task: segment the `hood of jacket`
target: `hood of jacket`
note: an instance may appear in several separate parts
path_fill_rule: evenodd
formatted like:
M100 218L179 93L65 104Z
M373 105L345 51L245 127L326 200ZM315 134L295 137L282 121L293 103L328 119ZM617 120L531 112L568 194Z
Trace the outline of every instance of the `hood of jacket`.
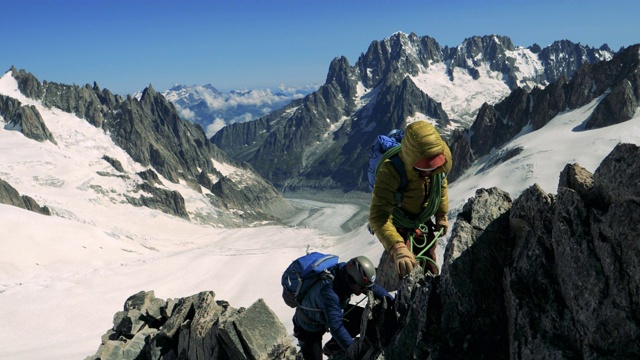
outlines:
M434 126L428 122L424 121L417 121L408 125L405 130L405 134L401 143L402 144L400 156L404 163L407 174L410 178L418 177L416 171L413 171L413 165L418 161L425 158L430 158L440 154L444 154L446 160L444 164L433 173L439 173L444 172L447 174L450 172L452 164L450 150Z

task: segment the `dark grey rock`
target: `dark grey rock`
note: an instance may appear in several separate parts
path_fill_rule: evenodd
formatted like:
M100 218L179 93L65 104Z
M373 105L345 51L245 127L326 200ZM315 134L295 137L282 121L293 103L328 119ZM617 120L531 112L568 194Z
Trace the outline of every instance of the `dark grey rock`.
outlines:
M454 159L454 165L451 170L451 171L447 176L448 182L453 182L461 176L464 170L470 168L475 158L471 149L471 145L467 136L464 131L457 129L451 135L449 143L450 143L450 150L452 154L452 159Z
M159 178L156 172L151 169L149 169L144 171L136 173L138 174L142 179L146 181L151 185L160 184L158 185L163 185L162 181Z
M289 340L287 332L276 316L262 300L258 300L248 308L233 309L226 301L216 301L214 292L206 291L186 298L165 300L155 298L153 292L142 292L130 296L125 303L124 310L114 315L114 327L107 331L96 354L87 358L92 360L103 359L166 359L191 359L195 360L206 359L295 359L296 350ZM163 312L160 318L145 316L155 312L160 303L173 310Z
M122 173L125 173L125 171L120 161L116 159L110 157L104 154L102 159L106 161L118 171Z
M638 146L633 144L618 144L613 150L603 161L593 174L594 182L594 186L593 190L595 199L603 202L603 206L608 206L625 201L640 201L640 168L637 166L640 153Z
M583 198L589 197L589 192L593 186L594 183L593 174L577 164L567 164L561 173L559 181L558 188L568 188L575 191Z
M0 203L5 204L12 205L44 215L51 215L50 209L46 206L41 206L32 198L28 196L24 195L20 195L18 191L5 181L0 178Z
M12 76L15 78L18 83L18 87L20 91L28 97L35 99L40 99L43 97L45 90L41 83L37 79L32 73L28 73L24 70L17 70L13 65L10 70L12 72Z
M233 323L238 335L242 342L246 357L250 359L285 359L295 355L296 352L291 352L292 348L285 328L279 320L276 315L266 304L261 298L237 316Z
M25 206L20 195L18 191L5 181L0 179L0 203L11 205L23 208L25 208Z
M56 144L54 137L46 126L38 110L33 105L24 105L19 101L8 96L0 95L0 116L4 117L10 128L20 131L26 137L40 142L49 141Z
M137 186L137 191L142 191L144 194L137 198L125 195L126 198L129 203L135 206L145 206L150 208L159 210L168 214L178 216L189 220L189 215L186 209L185 201L181 194L177 191L168 190L150 185L146 182ZM151 196L143 195L145 194L151 194Z

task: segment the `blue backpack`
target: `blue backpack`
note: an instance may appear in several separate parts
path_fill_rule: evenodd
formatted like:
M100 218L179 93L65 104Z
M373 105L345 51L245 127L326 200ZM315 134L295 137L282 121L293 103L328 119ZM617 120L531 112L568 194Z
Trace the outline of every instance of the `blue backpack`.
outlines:
M321 279L334 279L328 269L338 264L338 256L316 252L312 252L293 261L282 274L281 283L283 287L283 298L286 304L293 308L298 307L311 286Z
M373 190L378 169L383 160L389 158L398 174L400 175L401 181L400 187L396 190L398 194L402 194L408 182L408 180L404 166L404 165L398 154L401 148L401 141L404 135L404 131L398 130L393 130L387 135L378 135L370 149L369 156L368 178L369 186L369 191Z

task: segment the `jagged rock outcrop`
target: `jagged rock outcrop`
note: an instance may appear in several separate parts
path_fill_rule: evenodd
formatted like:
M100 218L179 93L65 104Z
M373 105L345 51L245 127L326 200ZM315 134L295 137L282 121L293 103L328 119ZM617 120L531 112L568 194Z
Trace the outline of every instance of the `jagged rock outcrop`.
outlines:
M449 140L451 153L455 155L454 165L451 170L451 172L447 175L451 182L452 181L460 177L466 168L467 170L473 163L474 157L468 135L465 131L456 129L451 135Z
M114 314L113 326L102 338L102 342L96 354L86 358L87 360L182 359L188 360L243 359L295 359L296 350L289 339L286 330L273 311L260 299L247 308L234 309L225 300L216 300L213 292L207 291L185 298L164 300L156 298L153 291L142 291L126 299L123 311Z
M555 41L549 46L539 50L539 57L544 67L544 75L551 83L556 81L563 77L571 78L574 73L583 66L587 64L594 64L607 59L606 54L612 52L605 44L598 49L589 47L585 47L565 39L563 40Z
M454 158L468 158L467 141L470 145L474 160L499 148L529 126L531 131L539 129L545 125L560 112L581 107L597 98L602 97L589 119L584 122L579 130L586 130L604 127L626 121L633 117L640 101L640 45L635 45L622 50L610 60L592 64L587 63L578 70L570 81L563 76L556 82L543 89L533 89L530 93L519 87L502 101L494 105L484 104L478 113L476 119L469 129L465 131L465 136L459 136L449 144ZM455 162L449 180L454 181L471 163L467 161Z
M41 206L32 198L28 196L24 195L20 195L20 193L8 183L0 178L0 203L5 204L12 205L44 215L51 215L50 209L46 206Z
M214 206L236 210L242 214L236 223L243 224L266 220L273 220L291 211L291 207L271 184L263 179L248 165L232 159L210 142L200 126L181 120L172 104L150 86L143 93L139 100L129 96L125 99L111 93L106 89L101 90L97 84L83 86L59 84L45 81L41 83L30 73L12 68L12 75L18 83L18 87L24 95L40 101L46 106L53 107L75 114L108 133L116 144L123 149L138 163L151 167L165 178L174 183L183 181L197 192L209 191L214 195L207 195ZM0 114L14 126L20 126L24 134L38 140L47 139L55 143L34 106L22 106L17 100L0 96ZM152 185L161 183L156 174L145 173L141 176L152 176L148 189L154 197L127 198L132 204L161 210L188 219L182 195ZM227 176L226 181L242 181L242 186L230 186L216 183L224 177L215 166L228 166L237 170L237 174ZM116 159L103 158L126 177L122 167ZM217 191L221 187L226 187L227 191Z
M526 92L539 86L544 87L570 77L583 65L609 59L613 54L605 49L595 49L566 41L557 42L547 48L530 50L516 47L508 37L495 35L471 37L455 48L442 48L433 38L395 32L390 38L372 42L367 51L360 56L354 66L350 66L345 57L335 58L331 63L325 84L317 91L275 113L254 121L234 124L218 131L210 140L236 159L248 162L279 189L292 190L327 188L346 191L367 189L367 166L368 152L375 136L386 133L395 128L403 128L408 121L425 118L433 122L448 142L459 150L453 157L463 159L457 166L455 160L453 173L457 176L467 169L469 156L478 156L514 136L530 121L542 127L552 116L566 109L548 98L553 89L543 92L531 102L526 102L533 96ZM454 110L470 119L459 120L445 111L446 96L441 94L439 102L414 83L415 77L431 71L445 72L452 84L456 77L469 75L473 79L492 76L514 91L508 102L494 108L487 104L481 111L483 121L477 121L477 133L464 139L452 131L457 127L468 126L479 109ZM530 67L531 61L546 69L532 72L518 67ZM452 136L471 143L471 148L452 143ZM487 133L500 139L488 141L482 137ZM531 111L532 103L544 105L525 117ZM627 110L634 106L631 101ZM520 116L515 119L506 115Z
M467 70L473 79L477 80L480 76L478 68L490 59L488 66L491 70L505 74L509 87L514 88L517 84L515 61L516 60L507 56L507 51L515 51L515 46L509 37L495 35L482 37L476 36L464 40L459 47L449 49L444 57L451 60L448 63L448 74L453 81L454 75L454 67L462 68Z
M24 105L18 100L0 94L0 114L6 123L5 128L15 129L23 133L25 137L42 142L47 140L55 144L57 143L50 131L46 126L39 112L34 106L28 105Z
M102 159L106 161L111 165L118 171L122 173L126 172L125 171L121 163L118 159L113 158L106 155L104 155Z
M156 209L168 214L174 215L182 218L189 219L189 214L188 214L183 196L177 191L168 190L154 186L148 182L145 182L137 186L136 192L142 192L141 196L137 198L126 196L127 201L134 206L145 206L152 209ZM151 196L144 195L149 193Z
M162 181L159 178L156 172L150 169L147 169L147 170L139 172L136 174L139 176L150 184L152 185L156 184L163 185Z
M364 339L360 339L360 359L398 358L441 359L634 359L640 356L640 186L637 180L640 175L640 146L620 143L603 161L593 175L577 164L567 165L561 174L556 195L545 193L538 185L533 185L514 200L500 188L480 189L459 214L446 249L442 273L440 277L424 276L417 271L399 284L395 319L388 320L388 311L372 308L372 319L387 319L387 323L363 324ZM389 335L389 323L398 325Z

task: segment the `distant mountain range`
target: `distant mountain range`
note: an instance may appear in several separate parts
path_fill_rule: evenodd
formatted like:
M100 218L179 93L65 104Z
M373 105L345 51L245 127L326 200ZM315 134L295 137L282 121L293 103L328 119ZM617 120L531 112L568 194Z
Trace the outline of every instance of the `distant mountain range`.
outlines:
M614 52L606 45L594 49L563 39L543 48L535 44L526 48L514 45L509 37L495 35L470 37L457 47L442 47L431 37L399 33L381 41L374 41L352 67L345 57L335 58L331 63L325 84L315 92L257 120L229 125L216 133L210 140L235 159L250 162L256 170L282 191L301 189L367 190L366 166L369 148L376 135L383 134L417 120L426 120L435 124L454 150L454 168L449 180L454 180L476 159L520 132L530 123L536 129L561 111L577 106L605 94L604 83L615 87L633 71L616 65L600 66L596 64L616 62Z
M82 87L40 81L24 70L11 69L9 76L15 80L19 97L9 88L0 98L0 108L5 130L17 130L36 142L53 142L70 137L60 129L52 132L48 127L52 115L42 115L43 109L57 109L86 120L88 124L103 131L126 155L117 150L104 152L98 159L117 171L97 170L99 175L119 178L126 182L135 179L136 186L120 194L120 199L134 206L144 206L185 218L231 226L269 220L291 210L281 193L291 190L366 190L368 151L374 137L417 120L432 121L448 142L454 155L454 168L448 179L453 182L480 157L491 154L493 163L497 164L518 154L513 151L501 151L501 146L518 135L539 129L555 116L598 99L594 112L577 132L629 120L634 114L639 102L638 44L613 53L606 45L597 49L563 40L544 48L534 45L527 48L515 46L508 37L494 35L469 38L455 48L441 47L433 38L395 32L390 38L373 42L352 67L344 56L331 61L325 84L305 96L300 90L278 93L254 90L223 93L211 86L176 86L162 94L150 87L125 99L95 85ZM192 196L175 189L177 185L186 186L224 216L193 211L186 202ZM232 121L209 139L203 129L215 130L216 122L207 123L205 114L225 116L224 124ZM253 120L241 121L253 116L250 111L265 112L269 114ZM27 199L26 206L50 205L45 202L33 204ZM9 186L13 185L9 175L5 180Z
M290 211L291 207L277 190L246 163L233 160L209 141L201 127L181 119L172 104L150 86L137 99L129 96L125 99L97 86L67 85L38 80L31 73L13 68L0 79L0 123L2 132L20 132L25 137L19 146L25 153L34 152L36 158L50 158L47 168L21 176L12 171L0 171L0 177L13 204L24 203L24 207L65 217L80 212L77 207L86 205L84 201L71 202L59 201L47 195L51 184L73 183L81 179L82 184L68 190L77 193L74 197L119 208L121 212L132 207L145 207L202 224L231 227L278 221L277 214ZM3 167L13 167L12 163L19 160L8 157ZM20 200L20 194L31 197ZM71 160L74 165L63 165ZM61 124L60 118L68 119ZM66 170L55 171L59 167Z
M226 92L220 91L210 84L189 86L176 84L169 89L161 92L163 96L174 104L180 117L202 126L209 138L223 127L233 123L250 121L266 115L285 106L294 100L299 99L317 90L320 85L309 85L302 87L287 87L283 85L274 89L269 88L261 89L233 90ZM134 96L138 98L143 94L139 92Z

